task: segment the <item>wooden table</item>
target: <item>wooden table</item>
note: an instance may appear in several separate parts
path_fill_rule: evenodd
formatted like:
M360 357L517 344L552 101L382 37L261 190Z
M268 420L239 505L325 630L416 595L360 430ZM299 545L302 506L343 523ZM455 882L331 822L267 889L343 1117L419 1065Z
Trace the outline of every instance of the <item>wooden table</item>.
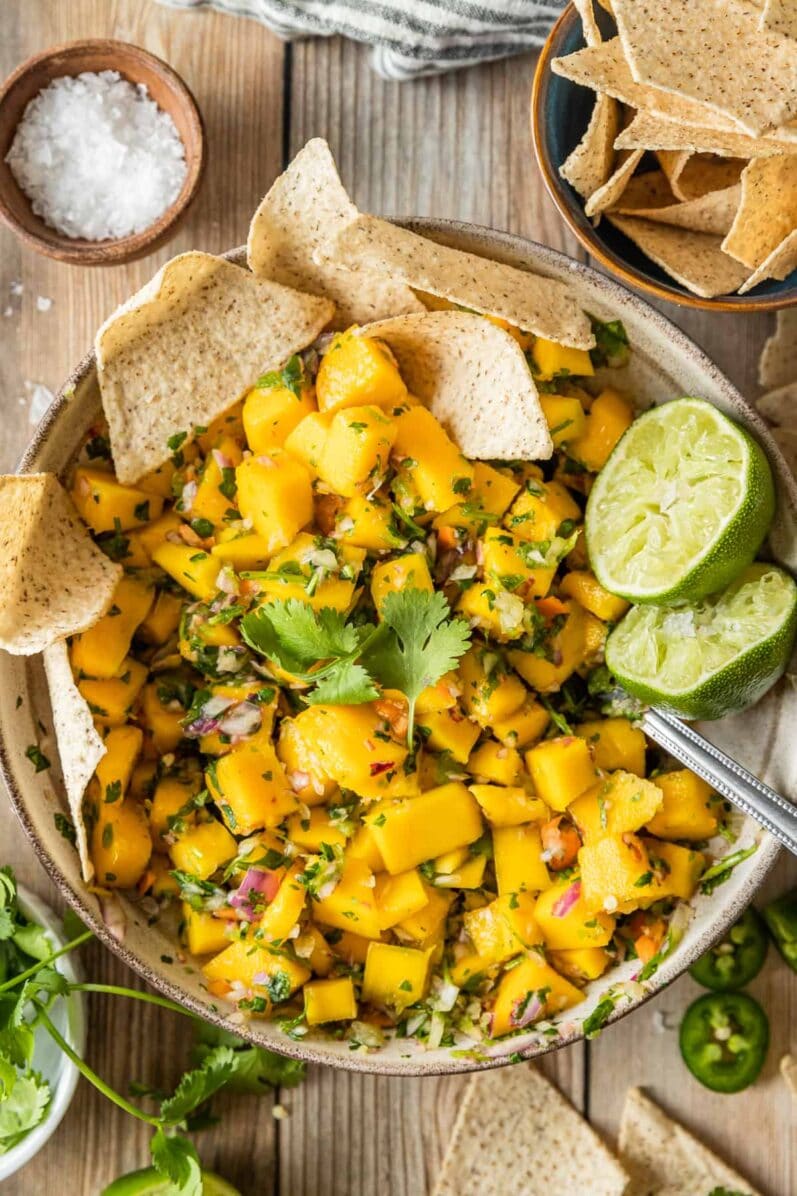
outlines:
M582 257L545 195L531 154L527 103L536 58L532 54L441 78L400 85L382 81L369 70L367 50L335 39L285 45L257 24L205 12L175 13L144 0L8 0L0 6L0 72L3 76L30 53L74 37L109 36L134 41L169 60L193 88L207 122L210 165L202 193L181 233L165 252L129 267L79 270L22 251L8 231L0 230L0 388L3 428L0 468L11 468L30 435L30 383L41 382L54 390L89 345L100 321L174 253L194 247L217 252L243 242L254 206L281 168L311 135L328 138L348 187L361 207L383 214L449 216L515 231ZM202 1159L240 1187L245 1196L377 1196L421 1196L431 1189L466 1079L390 1079L315 1068L301 1088L271 1097L227 1101L222 1125L197 1136ZM797 1050L797 979L772 952L765 970L752 987L772 1018L773 1043L763 1080L738 1097L713 1096L695 1082L679 1060L675 1030L681 1010L698 990L687 977L597 1040L549 1055L541 1066L602 1132L613 1138L626 1089L642 1083L669 1111L681 1118L770 1196L797 1193L797 1107L776 1072L782 1053ZM147 1162L148 1132L83 1084L66 1119L41 1155L2 1189L11 1196L64 1192L67 1196L95 1196L114 1176ZM89 1060L120 1091L135 1079L168 1088L186 1065L192 1031L186 1021L146 1006L103 998L89 1002ZM771 321L764 317L694 314L669 308L667 313L692 334L742 389L753 395L758 352ZM11 861L21 879L49 898L53 893L9 808L0 806L0 862ZM103 949L96 945L84 951L84 969L95 980L131 984L132 975ZM773 873L761 897L775 894L797 879L797 867L783 860ZM270 1110L279 1100L290 1115L277 1121Z

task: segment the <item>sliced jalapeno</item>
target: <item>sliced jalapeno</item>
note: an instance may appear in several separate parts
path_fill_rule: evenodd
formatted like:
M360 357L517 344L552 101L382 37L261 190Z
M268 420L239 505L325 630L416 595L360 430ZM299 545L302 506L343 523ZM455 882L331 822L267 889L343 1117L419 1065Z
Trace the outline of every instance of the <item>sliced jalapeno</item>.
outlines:
M744 993L729 992L705 994L689 1006L681 1023L679 1037L681 1053L685 1063L696 1079L709 1089L725 1093L734 1093L746 1088L756 1080L765 1060L769 1044L769 1023L765 1013L754 999Z
M759 914L751 906L730 929L722 940L709 949L689 970L692 977L701 985L715 991L729 991L741 988L750 982L758 973L763 965L768 947L768 943L765 926ZM794 945L797 951L797 937Z
M797 890L793 890L768 905L763 911L763 916L779 950L785 961L792 970L797 971Z

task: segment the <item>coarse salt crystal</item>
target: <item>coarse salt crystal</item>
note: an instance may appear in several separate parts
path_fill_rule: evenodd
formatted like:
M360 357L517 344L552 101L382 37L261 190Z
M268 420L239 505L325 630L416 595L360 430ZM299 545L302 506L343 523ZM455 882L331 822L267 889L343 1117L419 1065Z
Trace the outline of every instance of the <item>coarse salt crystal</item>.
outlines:
M51 298L43 296L38 296L36 300L36 307L38 312L47 312L52 308L53 302Z
M6 159L17 183L30 200L34 213L63 235L95 241L125 237L150 227L177 198L186 175L185 149L171 117L157 106L143 85L135 85L113 70L56 79L27 104Z

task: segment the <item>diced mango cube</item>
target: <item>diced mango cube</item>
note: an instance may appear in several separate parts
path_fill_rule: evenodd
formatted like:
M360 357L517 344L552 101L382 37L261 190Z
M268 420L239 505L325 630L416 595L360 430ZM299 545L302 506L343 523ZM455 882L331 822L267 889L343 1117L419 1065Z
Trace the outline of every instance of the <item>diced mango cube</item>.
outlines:
M91 856L95 867L97 884L111 888L130 889L138 882L147 866L152 852L152 843L146 816L143 807L129 796L117 802L100 804L97 818L91 834Z
M509 717L495 722L492 726L492 734L504 745L511 748L525 748L538 741L546 731L550 720L549 712L539 703L528 697L523 705Z
M239 835L247 836L257 830L278 825L285 816L297 808L297 800L287 781L283 767L271 745L244 743L220 759L205 771L208 789L218 806L229 829Z
M557 691L585 659L587 651L587 614L579 604L571 600L564 603L566 618L564 624L548 641L550 659L534 653L511 648L508 658L510 663L531 688L542 694Z
M199 478L198 486L190 507L190 519L204 519L215 525L222 525L228 511L235 511L235 467L240 463L242 456L241 448L237 441L230 437L222 437L218 445L205 460Z
M158 518L162 512L163 498L145 490L122 485L110 471L78 465L74 473L71 497L84 522L96 533L125 531Z
M407 756L407 745L391 739L389 725L370 702L355 706L312 705L294 718L295 732L310 749L310 760L323 776L331 777L340 787L352 789L363 798L375 798L396 792L400 784L407 783L402 768Z
M471 890L481 888L483 883L487 860L486 856L478 854L469 857L468 859L454 867L450 872L437 872L434 878L434 885L444 888Z
M319 408L323 411L335 411L342 408L372 404L387 408L401 403L407 395L407 390L391 353L387 346L376 338L361 334L359 329L353 328L336 335L321 361L316 380L316 389Z
M157 781L149 809L149 816L152 835L156 840L165 835L171 830L174 823L179 819L183 827L196 822L196 813L192 807L192 799L203 789L203 775L198 767L194 770L164 775Z
M491 783L498 786L515 786L519 782L523 767L520 753L516 750L489 738L477 747L467 760L467 769L470 774L478 778L479 783Z
M254 456L246 458L236 469L238 507L243 517L251 520L254 529L268 544L270 553L274 553L287 546L301 529L313 519L312 483L308 470L300 461L281 450L275 450L266 457Z
M603 947L584 947L550 952L550 960L553 966L561 973L578 984L585 983L598 978L604 973L613 961L612 955Z
M386 930L416 914L428 904L427 889L419 872L415 868L394 876L384 872L376 877L375 892L376 901L381 929Z
M307 891L300 878L303 871L303 865L298 862L293 864L284 876L276 893L265 909L260 920L259 930L263 942L278 946L283 944L299 921L305 906Z
M330 979L309 981L303 988L305 1017L308 1025L316 1025L331 1022L356 1019L357 1013L357 1004L352 977L339 977Z
M190 825L177 837L170 847L169 852L176 869L186 872L201 879L206 879L235 857L237 850L236 841L223 824L214 818L207 821Z
M535 900L529 893L502 895L485 906L465 912L463 920L464 926L476 951L482 958L494 963L502 963L523 951L542 942L542 932L534 917Z
M345 846L347 842L346 836L340 828L331 822L328 810L321 807L314 807L305 814L302 810L291 814L287 821L287 832L289 840L296 846L309 852L318 853L324 844L331 846Z
M254 454L268 453L273 448L283 446L287 438L304 418L317 410L312 386L297 386L298 392L286 385L262 385L258 384L248 392L244 400L242 417L247 443Z
M457 602L456 610L465 617L472 626L477 627L487 636L495 639L500 643L520 638L525 632L525 605L521 598L493 582L489 583L481 583L477 582L464 591Z
M545 482L529 479L504 520L506 528L520 539L537 543L554 540L563 522L573 523L580 522L582 517L581 510L565 487L556 481Z
M607 835L620 835L638 830L649 823L662 804L662 792L658 785L627 772L616 771L608 777L600 781L571 804L568 812L579 828L585 842L592 843Z
M643 778L646 770L646 742L644 732L627 718L618 717L590 721L575 726L576 734L588 741L597 767L606 771L623 770Z
M615 928L615 918L603 911L595 912L587 907L583 901L581 879L569 879L557 883L539 895L535 907L534 914L548 948L559 950L574 949L587 946L604 946L610 942Z
M394 926L393 930L397 937L413 941L415 945L422 949L428 948L443 940L446 919L453 900L451 895L425 883L426 904L419 910Z
M147 684L142 691L140 719L148 732L148 739L154 746L159 755L174 751L182 740L184 731L182 723L186 711L173 700L162 685L154 681Z
M699 840L711 838L718 830L717 801L711 786L688 769L680 769L660 774L654 779L663 796L662 804L653 818L648 821L647 828L651 833L661 839L676 839Z
M508 509L520 489L520 484L510 476L484 462L476 461L474 465L474 482L470 500L475 502L484 510L493 515L502 516Z
M557 377L583 376L590 377L594 375L594 368L588 351L571 347L537 336L532 346L531 353L535 376L544 381L549 381Z
M378 407L372 406L348 407L335 413L325 440L317 470L319 478L333 493L350 497L360 493L370 492L378 487L387 470L389 458L397 433L397 424Z
M574 736L561 736L541 742L525 753L526 765L532 778L536 792L556 812L563 812L572 801L594 784L597 776L593 760L585 740Z
M407 410L398 417L394 454L416 486L422 505L426 510L445 511L470 494L474 483L474 467L462 454L437 420L425 407L417 406Z
M503 528L487 528L482 538L482 560L485 579L488 584L495 584L513 592L519 592L525 601L533 597L542 597L548 593L556 572L555 568L536 565L527 552L529 542Z
M177 544L165 541L153 551L153 562L158 565L194 597L207 602L213 599L218 590L217 580L222 563L208 552L185 544Z
M488 822L495 827L516 826L533 821L541 821L547 818L548 810L543 800L530 796L521 786L508 786L485 784L475 784L468 787L478 802Z
M310 970L287 955L263 948L245 938L233 942L220 953L203 965L203 972L209 981L222 981L229 985L239 984L268 1000L269 1004L282 1002L303 985L311 976Z
M418 716L417 723L427 734L427 744L432 750L440 752L449 752L456 762L466 764L473 747L480 735L480 728L468 719L458 707L425 713Z
M501 980L491 1015L490 1030L491 1037L496 1038L515 1030L523 1028L578 1004L583 1000L583 994L550 966L538 953L532 952L517 965L505 974Z
M218 918L207 912L192 909L189 904L184 902L182 906L182 917L186 944L192 955L214 954L223 950L231 942L226 932L227 924L226 920Z
M547 867L542 858L542 846L539 828L534 823L519 826L497 827L493 831L494 864L499 895L526 892L539 892L548 888L551 882Z
M432 592L434 588L426 556L420 553L411 553L375 564L371 578L371 590L374 604L379 612L388 594L410 589Z
M318 478L318 470L323 450L332 420L332 413L314 411L303 418L287 436L284 443L285 450L301 461L305 466L313 479Z
M363 1000L396 1014L425 997L428 986L430 963L430 952L407 947L374 942L369 946L363 978L362 995Z
M500 654L485 647L473 646L461 659L458 666L462 687L461 701L467 714L475 718L482 727L490 727L497 721L508 718L520 708L527 696L527 690L518 677L507 668Z
M480 838L483 828L479 805L462 783L452 782L415 797L392 802L383 802L365 816L388 871L395 875L461 846L466 846Z
M650 862L660 886L661 896L669 896L687 900L692 897L705 866L706 858L702 853L691 848L645 836L642 840L647 851Z
M99 678L107 678L116 676L129 650L134 633L151 608L155 594L153 587L131 576L123 576L118 583L108 613L86 631L73 637L71 645L71 658L73 669L82 674Z
M321 899L313 899L312 907L314 919L320 923L353 933L363 938L376 939L381 938L381 929L375 894L373 875L366 863L358 859L347 859L340 878L332 893Z
M592 472L597 472L604 466L613 449L634 419L633 407L628 399L612 388L605 388L593 403L586 419L586 428L582 435L568 443L568 453Z
M77 685L97 723L111 727L124 723L146 680L147 674L146 666L133 658L129 657L123 662L117 677L98 680L87 678L78 678Z
M348 499L339 512L335 529L337 537L343 542L376 552L384 550L394 550L404 547L407 542L407 537L398 524L392 506L383 499L375 496L369 499L359 494Z
M539 399L555 449L582 435L586 426L586 418L582 404L577 397L570 397L553 394L540 394Z
M183 604L183 598L166 590L160 590L152 607L138 629L138 634L146 643L159 646L165 643L178 628Z
M135 765L141 751L143 742L143 735L140 727L128 724L110 729L104 739L106 753L97 764L95 776L99 802L111 803L120 800L127 792Z
M624 599L618 597L605 590L589 570L572 570L565 575L560 586L561 593L578 601L580 605L603 621L613 623L617 621L626 613L630 604Z
M639 837L630 832L620 836L607 836L581 848L578 855L582 884L582 895L586 909L594 912L627 913L656 899L658 889L646 847Z

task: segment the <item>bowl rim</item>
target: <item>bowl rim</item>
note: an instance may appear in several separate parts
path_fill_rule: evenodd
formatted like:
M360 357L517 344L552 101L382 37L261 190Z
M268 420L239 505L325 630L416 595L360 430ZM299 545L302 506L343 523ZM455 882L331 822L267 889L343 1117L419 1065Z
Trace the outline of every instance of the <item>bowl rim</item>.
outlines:
M224 1008L215 1011L180 988L176 981L158 973L113 934L83 896L61 872L36 831L14 777L4 729L0 723L0 775L21 824L42 865L68 903L108 949L150 985L186 1010L220 1029L232 1030L241 1038L287 1056L343 1070L371 1074L410 1076L459 1074L495 1068L523 1059L528 1061L586 1038L581 1027L541 1044L537 1041L520 1050L513 1049L516 1039L496 1040L502 1049L489 1056L473 1053L479 1057L455 1058L450 1055L423 1064L423 1053L406 1057L389 1057L378 1051L371 1054L330 1054L318 1041L292 1040L286 1034L264 1044L263 1038L250 1030L250 1023L232 1025ZM432 218L392 217L394 223L431 238L478 241L500 260L501 249L517 254L544 269L564 270L599 288L608 301L622 301L697 361L734 404L746 408L755 434L764 443L768 456L777 460L784 491L780 497L797 513L797 484L763 421L709 356L664 314L610 277L560 251L521 236L462 221ZM737 892L706 929L699 934L688 950L664 960L650 983L648 991L626 1003L619 1001L604 1024L608 1027L646 1003L680 975L732 926L753 898L781 853L776 839L762 831L750 871ZM21 457L16 472L35 471L37 454L55 431L77 385L84 380L96 364L93 348L83 357L64 382ZM238 264L245 264L245 247L238 247L221 256Z
M746 314L779 310L797 306L797 284L793 293L781 296L722 296L704 298L655 281L648 275L630 264L611 249L603 245L587 230L576 216L567 196L566 185L551 161L545 131L543 104L545 93L553 73L550 66L551 60L558 55L560 42L580 18L573 3L568 2L552 28L540 52L533 76L530 100L531 139L537 164L547 191L557 210L569 229L592 257L627 285L641 290L658 299L697 310Z
M196 98L186 82L169 63L150 51L134 43L112 38L88 38L73 40L49 47L30 56L18 65L0 86L0 109L12 90L36 67L56 57L67 59L86 53L113 54L118 61L102 69L116 69L126 79L124 65L133 61L146 62L163 77L183 108L186 121L194 134L197 150L192 161L186 156L187 173L177 197L151 225L139 232L120 238L111 238L95 242L68 237L54 229L45 237L22 226L11 210L0 187L0 219L25 244L41 254L70 264L85 265L115 265L124 264L155 250L164 243L177 222L184 216L196 197L207 166L207 139L204 120ZM12 182L30 208L30 201L11 175Z

